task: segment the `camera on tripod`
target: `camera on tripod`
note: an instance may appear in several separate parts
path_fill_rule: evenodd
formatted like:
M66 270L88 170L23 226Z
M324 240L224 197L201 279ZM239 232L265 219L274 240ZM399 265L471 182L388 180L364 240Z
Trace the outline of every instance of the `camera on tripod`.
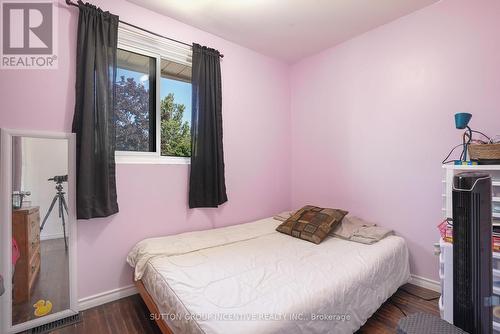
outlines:
M48 181L53 181L57 183L61 183L69 181L68 180L68 175L62 175L60 176L55 176L51 178L48 179Z
M56 182L55 190L56 188L56 194L53 199L49 208L44 218L41 226L39 231L42 231L45 226L46 222L52 211L57 201L58 203L58 215L62 222L63 232L65 245L65 249L68 250L66 235L66 226L64 213L66 213L66 217L68 214L68 210L66 201L64 196L65 194L64 189L62 183L68 181L68 174L62 175L52 177L47 180Z

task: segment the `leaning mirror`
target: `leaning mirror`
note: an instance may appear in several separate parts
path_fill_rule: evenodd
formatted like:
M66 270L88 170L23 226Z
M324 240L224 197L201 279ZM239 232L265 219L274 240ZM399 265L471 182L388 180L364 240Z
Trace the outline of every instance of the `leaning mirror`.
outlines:
M3 227L2 242L7 257L3 257L2 275L6 285L2 312L5 316L6 332L16 332L45 324L77 313L75 295L74 254L75 222L73 211L74 185L74 142L72 134L56 134L27 132L11 130L2 130L2 161L3 221L8 223Z

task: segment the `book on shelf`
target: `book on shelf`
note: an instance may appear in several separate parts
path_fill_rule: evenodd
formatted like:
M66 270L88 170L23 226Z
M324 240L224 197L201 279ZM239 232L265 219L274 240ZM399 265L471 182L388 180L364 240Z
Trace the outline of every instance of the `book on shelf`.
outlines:
M500 237L498 236L493 236L492 239L492 250L495 252L500 252Z

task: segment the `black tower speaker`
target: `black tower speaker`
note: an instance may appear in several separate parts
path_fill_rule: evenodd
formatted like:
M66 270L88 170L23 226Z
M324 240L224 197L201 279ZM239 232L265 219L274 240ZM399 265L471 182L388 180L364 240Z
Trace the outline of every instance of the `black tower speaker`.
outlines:
M454 300L453 311L454 325L472 334L492 334L492 309L491 305L492 291L492 250L491 246L492 238L492 189L491 178L488 174L477 172L466 172L455 175L453 182L453 285Z

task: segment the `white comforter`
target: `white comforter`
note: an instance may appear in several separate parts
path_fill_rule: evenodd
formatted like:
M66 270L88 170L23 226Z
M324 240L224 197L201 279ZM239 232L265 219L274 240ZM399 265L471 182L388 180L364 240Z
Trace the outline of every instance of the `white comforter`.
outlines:
M408 250L403 239L392 235L373 245L365 245L330 237L318 245L279 233L274 230L280 222L270 218L251 223L217 229L144 240L136 245L127 258L128 263L135 268L136 279L141 279L164 315L164 320L177 333L354 333L398 288L409 280Z

